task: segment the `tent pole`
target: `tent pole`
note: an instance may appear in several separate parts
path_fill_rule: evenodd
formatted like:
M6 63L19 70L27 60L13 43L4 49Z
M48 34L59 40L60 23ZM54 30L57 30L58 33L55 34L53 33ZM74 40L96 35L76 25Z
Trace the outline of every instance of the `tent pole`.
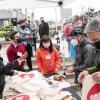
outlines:
M19 11L20 10L16 9L16 13L17 23L19 20Z
M63 13L62 12L63 8L61 4L60 8L60 12L61 20L61 32L63 29Z
M25 8L25 13L26 23L28 20L28 15L27 17L28 10L29 9Z
M32 20L35 21L34 14L34 8L31 10L33 11L32 14Z
M58 32L58 26L57 15L57 6L55 9L55 13L56 17L55 15L56 21L56 32Z

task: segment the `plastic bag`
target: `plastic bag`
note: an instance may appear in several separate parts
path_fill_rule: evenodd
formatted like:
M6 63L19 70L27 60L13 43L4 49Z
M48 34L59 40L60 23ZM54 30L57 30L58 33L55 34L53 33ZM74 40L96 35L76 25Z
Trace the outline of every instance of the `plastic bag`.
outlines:
M63 54L65 58L68 58L69 56L68 43L65 39L61 41L60 44L60 50L61 54Z
M82 99L80 100L100 100L100 84L95 82L92 77L91 75L88 75L85 79L83 83L82 94Z

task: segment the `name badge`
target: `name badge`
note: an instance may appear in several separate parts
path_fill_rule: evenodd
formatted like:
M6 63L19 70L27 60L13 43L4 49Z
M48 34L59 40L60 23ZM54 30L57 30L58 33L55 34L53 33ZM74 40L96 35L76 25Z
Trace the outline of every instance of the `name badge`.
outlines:
M21 57L22 55L22 53L21 52L17 52L17 56Z
M46 55L46 59L48 60L51 59L51 55Z

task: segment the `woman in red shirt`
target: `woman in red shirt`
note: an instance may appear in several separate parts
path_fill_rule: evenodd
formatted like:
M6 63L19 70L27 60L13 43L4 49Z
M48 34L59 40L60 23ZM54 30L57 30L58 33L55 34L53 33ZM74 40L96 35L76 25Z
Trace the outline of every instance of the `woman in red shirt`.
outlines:
M58 72L60 68L61 60L60 56L56 48L54 48L51 40L49 37L50 36L45 35L41 38L40 45L40 46L38 50L37 51L36 56L36 60L39 70L42 74L48 74L57 73Z

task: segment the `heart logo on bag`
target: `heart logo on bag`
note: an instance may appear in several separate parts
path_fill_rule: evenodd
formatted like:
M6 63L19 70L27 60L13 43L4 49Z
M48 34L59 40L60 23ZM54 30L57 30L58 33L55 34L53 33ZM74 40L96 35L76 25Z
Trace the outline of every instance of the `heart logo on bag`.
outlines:
M34 76L34 74L32 73L28 74L20 74L19 77L24 78L33 78Z
M87 98L87 100L100 100L100 84L97 84L93 86L88 93Z
M28 95L20 95L13 97L12 100L29 100L30 99Z

